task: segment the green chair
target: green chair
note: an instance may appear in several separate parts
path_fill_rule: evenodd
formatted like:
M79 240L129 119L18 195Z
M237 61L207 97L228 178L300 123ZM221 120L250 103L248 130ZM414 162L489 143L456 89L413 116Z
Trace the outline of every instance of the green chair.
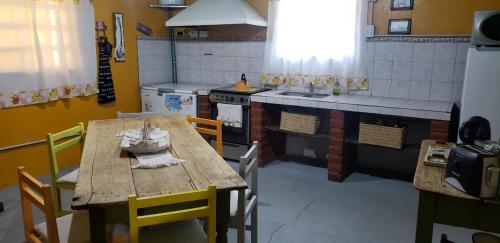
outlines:
M72 146L79 144L83 144L84 138L84 125L80 122L77 126L55 134L49 133L47 134L47 138L49 153L49 157L51 177L51 185L52 197L54 201L55 212L58 217L71 213L71 211L62 209L61 204L60 189L74 190L76 183L78 172L78 168L64 175L60 175L57 157L57 153Z

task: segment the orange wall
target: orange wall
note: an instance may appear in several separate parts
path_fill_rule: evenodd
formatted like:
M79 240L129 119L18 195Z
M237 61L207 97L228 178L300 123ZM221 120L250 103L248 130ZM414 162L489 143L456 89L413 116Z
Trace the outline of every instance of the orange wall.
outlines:
M0 109L0 147L36 140L44 139L46 133L60 131L75 125L80 121L87 123L88 120L111 118L115 117L118 110L129 112L136 112L140 110L138 78L136 37L141 34L134 29L138 21L151 27L156 36L167 34L163 24L166 20L166 14L161 10L148 8L147 5L158 1L156 0L94 0L95 17L96 21L105 21L108 26L109 41L114 44L112 28L112 12L124 12L124 25L126 56L126 63L116 63L112 61L112 71L117 99L116 103L104 105L97 105L97 95L88 97L65 99L44 104L5 109ZM17 166L25 166L29 172L35 175L48 174L48 154L46 144L41 144L8 151L0 151L0 188L6 185L13 184L17 181L15 170ZM60 155L61 167L66 167L79 163L78 148L75 148Z
M390 4L391 0L379 0L375 3L374 20L377 35L387 35L388 19L407 18L412 18L412 35L470 35L473 22L473 15L476 10L481 10L500 9L500 1L496 0L414 0L414 9L407 11L390 11Z

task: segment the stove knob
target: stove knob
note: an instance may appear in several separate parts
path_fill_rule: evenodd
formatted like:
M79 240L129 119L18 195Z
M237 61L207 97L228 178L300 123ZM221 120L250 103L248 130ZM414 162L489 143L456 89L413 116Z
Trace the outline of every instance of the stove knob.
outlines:
M230 97L230 101L233 102L234 102L234 97Z
M229 99L229 97L225 97L225 101L228 101Z
M240 98L240 102L243 103L245 99L244 98Z

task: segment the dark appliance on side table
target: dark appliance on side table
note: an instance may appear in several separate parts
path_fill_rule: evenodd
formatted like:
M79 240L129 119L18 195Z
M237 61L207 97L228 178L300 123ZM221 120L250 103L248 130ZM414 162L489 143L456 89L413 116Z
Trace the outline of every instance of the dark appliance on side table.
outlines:
M489 120L479 116L474 116L462 124L459 131L459 136L464 144L460 144L452 148L449 155L446 170L445 180L454 187L472 196L484 198L494 198L498 196L499 176L500 168L500 163L496 155L489 152L478 146L474 145L475 140L488 140L491 136L491 130Z
M250 102L250 96L253 94L270 90L266 88L249 88L248 90L238 89L235 85L231 85L212 89L209 99L210 103L210 119L217 119L218 113L217 103L238 105L242 105L242 127L239 128L223 125L222 131L223 141L223 155L224 159L237 160L246 153L251 144L250 137L250 117L251 111ZM211 144L215 147L215 141L211 140Z

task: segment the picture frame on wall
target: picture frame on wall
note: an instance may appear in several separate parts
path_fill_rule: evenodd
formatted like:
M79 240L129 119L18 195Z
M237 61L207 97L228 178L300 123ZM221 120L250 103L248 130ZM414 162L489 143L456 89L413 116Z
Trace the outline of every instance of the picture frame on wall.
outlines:
M115 49L114 47L115 62L123 62L125 61L125 57L124 36L123 17L123 13L113 13L113 17L114 37L114 43Z
M411 34L411 19L389 19L388 30L388 34L391 35L407 35Z
M391 0L391 4L390 7L391 11L412 10L413 9L414 1L415 0Z

